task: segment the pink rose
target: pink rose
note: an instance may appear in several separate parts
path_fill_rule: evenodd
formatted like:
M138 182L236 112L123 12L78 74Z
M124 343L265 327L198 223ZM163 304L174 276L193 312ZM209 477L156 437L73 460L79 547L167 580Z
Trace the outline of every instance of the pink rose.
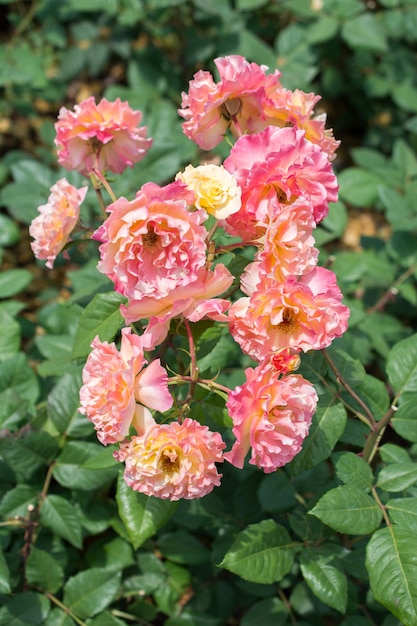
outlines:
M276 69L273 74L266 75L267 67L248 62L244 57L237 55L231 55L213 60L220 76L219 82L215 83L210 72L200 70L194 76L193 80L189 84L189 93L182 93L182 108L178 111L180 116L186 120L183 124L183 132L203 149L209 150L216 146L223 138L228 128L236 138L246 132L257 132L267 125L263 111L263 101L267 93L280 87L280 72Z
M30 244L35 257L41 260L47 260L46 266L52 269L57 255L65 246L79 218L80 206L86 195L88 187L76 188L64 178L57 181L51 188L47 204L38 207L39 215L33 219L29 227L29 232L34 241Z
M269 361L261 364L254 369L249 368L245 371L246 382L232 391L227 402L227 408L233 421L233 430L236 440L230 452L224 454L225 459L239 468L243 467L246 455L251 450L250 464L260 467L267 474L288 463L300 452L302 443L307 435L318 400L317 395L312 384L299 375L287 375L282 378Z
M299 131L292 128L277 128L269 125L263 132L253 135L246 135L238 139L224 163L225 168L235 176L242 190L242 209L225 220L225 227L231 234L239 236L245 241L258 238L264 231L266 222L284 206L293 203L298 197L311 205L315 222L319 222L327 215L329 202L335 202L338 197L338 186L336 177L325 153L317 146L306 139L304 131Z
M315 241L312 233L315 227L315 223L309 203L301 198L289 205L283 206L281 211L271 218L266 227L265 234L258 242L262 247L256 254L254 262L247 265L241 277L241 290L249 296L255 289L261 275L272 277L278 282L282 282L289 276L299 276L310 271L316 266L319 250L314 246Z
M94 424L98 439L104 445L121 441L128 435L131 425L141 435L153 420L149 409L165 411L172 407L173 399L168 390L166 370L161 366L159 359L154 361L146 369L140 338L131 334L131 328L123 328L120 352L113 343L101 342L97 336L92 343L92 350L83 369L83 385L80 391L81 412Z
M127 166L131 167L145 156L152 143L151 139L146 138L147 127L139 127L142 117L142 112L131 109L129 105L118 98L112 103L103 98L97 105L93 96L74 106L73 112L62 106L55 127L57 133L55 143L57 147L59 163L68 170L76 170L88 176L95 167L101 172L108 170L120 174Z
M181 424L177 422L150 427L142 436L133 436L129 442L121 444L119 450L113 454L117 460L125 463L124 479L131 488L147 495L173 500L182 498L191 499L202 497L211 492L215 486L219 486L221 477L215 464L223 461L222 452L225 445L219 433L210 431L207 427L187 417Z
M132 202L122 197L108 207L109 216L92 237L102 242L98 269L114 282L116 291L136 302L147 299L155 300L164 299L176 289L187 285L198 279L199 272L206 262L206 238L207 232L203 224L208 215L203 211L187 211L187 204L193 202L194 196L183 183L176 182L161 188L153 183L147 183L139 191Z
M282 283L278 283L272 278L262 277L250 297L239 298L229 309L229 326L231 334L241 347L243 351L259 362L284 348L293 348L305 351L313 349L318 350L329 346L334 339L342 335L347 329L349 309L341 303L342 295L336 281L335 273L322 267L315 267L312 271L298 279L291 276Z

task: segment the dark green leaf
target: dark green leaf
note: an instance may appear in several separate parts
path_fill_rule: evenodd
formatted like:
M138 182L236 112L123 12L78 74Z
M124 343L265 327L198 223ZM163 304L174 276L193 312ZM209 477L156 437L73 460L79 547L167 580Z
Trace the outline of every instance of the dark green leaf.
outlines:
M345 575L334 563L334 556L321 551L312 549L307 549L301 553L300 561L301 571L306 582L315 596L325 604L329 606L343 614L345 614L348 596L347 593L347 579Z
M370 491L373 484L373 475L370 466L360 457L352 452L343 452L337 459L335 466L337 477L345 483L365 491Z
M174 562L184 564L189 563L191 564L208 562L210 559L210 552L203 544L190 534L179 530L178 532L166 534L161 536L157 543L160 551L165 558Z
M40 515L41 521L45 526L49 528L59 536L67 540L77 548L81 548L82 544L82 532L81 525L73 505L66 499L58 495L50 494L45 499L41 508Z
M90 442L78 441L69 441L64 447L62 452L56 461L53 471L54 478L62 485L69 488L75 488L84 491L90 491L98 488L108 483L117 476L118 470L117 465L111 466L100 469L85 469L84 464L89 460L102 452L102 447L98 444Z
M289 466L292 473L297 474L316 465L323 460L329 457L333 449L343 432L346 424L347 417L345 408L341 403L337 403L326 406L319 406L312 420L308 437L304 440L302 449Z
M79 390L81 386L81 379L80 372L69 372L62 377L49 395L47 404L49 417L59 433L62 434L69 429L72 421L76 418L80 405L79 394Z
M20 233L19 229L17 225L11 218L4 214L0 214L0 246L4 247L13 245L17 243L20 239Z
M19 351L20 343L20 326L7 311L0 311L0 325L1 331L0 338L0 361L3 361L14 355Z
M382 468L378 475L377 486L386 491L397 492L405 490L417 482L417 463L410 463L392 463Z
M31 403L35 403L39 394L39 385L35 374L30 366L26 357L22 352L0 363L0 391L12 389L17 396L23 399L27 400Z
M2 499L0 505L0 515L5 518L20 517L26 517L28 513L28 508L34 507L39 494L34 488L27 485L17 485L15 488L7 492Z
M54 557L47 552L34 546L33 545L26 563L26 578L29 583L48 592L53 593L57 592L60 588L64 579L64 571Z
M403 529L407 529L413 534L417 532L417 500L414 496L409 498L400 498L389 500L386 506L390 519L396 524Z
M0 298L9 298L23 291L30 283L33 277L31 273L25 269L11 269L1 272L0 273Z
M396 399L405 392L415 394L417 391L417 333L410 337L399 342L393 346L388 356L386 368L389 380L396 394Z
M283 603L277 598L268 598L257 602L247 611L245 613L239 626L283 626L287 624L288 612Z
M113 601L119 590L120 578L120 573L116 573L112 571L102 570L98 568L92 568L79 573L70 578L64 588L64 597L63 602L73 613L82 619L93 616L102 611Z
M136 549L141 545L169 520L175 511L178 503L160 499L133 491L126 483L121 472L118 480L116 498L119 514L126 528L133 546Z
M368 12L346 21L342 27L342 36L349 45L353 48L367 48L379 52L385 52L387 49L387 40L384 30L376 16Z
M417 555L415 551L413 537L408 530L393 526L378 530L371 539L367 547L366 565L370 576L370 583L375 599L389 610L406 626L414 626L417 622Z
M44 624L49 611L49 602L47 598L39 594L29 591L30 592L18 593L14 597L5 600L4 604L0 610L0 626L36 626Z
M309 513L316 516L324 523L339 532L350 534L367 534L371 533L380 525L382 518L382 512L377 503L368 495L356 487L345 485L332 489L325 493L315 506Z
M294 544L285 528L277 524L272 520L265 520L257 524L250 525L238 534L230 549L226 553L220 565L244 579L255 583L268 584L280 581L291 569L294 556Z
M9 594L11 593L9 569L6 561L0 546L0 594Z
M90 353L92 340L98 335L101 341L111 341L123 324L123 319L120 312L120 304L125 302L125 298L114 292L97 294L85 309L80 318L74 342L72 353L72 358L74 359L86 357Z

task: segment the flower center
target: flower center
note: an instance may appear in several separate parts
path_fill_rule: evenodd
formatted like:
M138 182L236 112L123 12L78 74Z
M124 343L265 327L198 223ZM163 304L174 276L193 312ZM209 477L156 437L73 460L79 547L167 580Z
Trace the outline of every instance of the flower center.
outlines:
M283 312L283 316L282 321L277 326L280 332L286 334L290 334L297 325L297 319L296 315L292 309L285 308Z
M162 453L160 458L158 464L159 469L166 475L171 476L175 473L179 471L180 465L180 460L178 452L173 448L166 448Z
M223 116L226 120L232 120L238 115L241 110L242 106L242 102L240 98L228 98L220 107L220 111Z
M147 248L154 248L156 245L158 241L158 236L155 232L153 227L148 225L148 229L146 234L142 235L142 242L144 247Z

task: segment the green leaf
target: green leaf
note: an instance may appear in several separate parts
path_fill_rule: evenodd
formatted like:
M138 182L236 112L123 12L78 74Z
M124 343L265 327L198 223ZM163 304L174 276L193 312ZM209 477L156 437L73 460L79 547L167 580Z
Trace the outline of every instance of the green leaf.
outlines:
M408 112L415 113L417 112L417 89L413 86L412 81L408 80L400 84L395 85L391 92L392 97L394 101L399 107Z
M58 448L58 444L57 440L47 433L40 431L32 431L21 437L17 437L12 440L4 439L0 441L0 452L7 463L17 473L28 477L38 468L48 464L53 460Z
M0 362L18 353L20 345L20 326L7 311L0 311L0 326L1 330L0 337Z
M63 611L60 609L54 609L49 613L48 617L43 626L75 626L75 622Z
M81 525L73 505L66 499L57 495L51 494L46 497L40 510L40 514L41 522L59 536L65 539L78 548L82 548L82 532Z
M322 602L327 605L345 615L348 596L347 595L347 579L344 573L333 563L334 559L334 555L329 554L325 551L309 548L301 553L300 564L302 574L307 584L316 597Z
M394 414L390 422L395 432L405 439L412 442L417 442L417 411L415 393L405 393L400 397L400 401L398 409Z
M6 215L0 213L0 246L5 247L10 246L17 243L20 239L20 233L19 229L17 225L11 218Z
M28 513L29 507L31 508L35 506L39 493L32 487L22 484L7 492L2 499L0 505L0 516L5 518L22 517L26 517Z
M29 284L32 280L33 276L27 269L10 269L0 273L0 298L9 298L23 291Z
M332 489L323 495L315 506L309 513L317 517L324 523L338 532L349 534L356 534L360 535L372 533L379 525L382 519L382 512L377 503L372 498L356 487L348 485L345 485Z
M54 557L44 550L32 546L29 556L26 563L26 567L25 571L27 580L30 584L40 588L48 592L53 593L57 592L60 588L64 579L64 571Z
M388 355L386 368L389 381L393 388L396 394L396 398L406 392L415 394L417 391L417 333L401 341L394 345Z
M249 581L262 584L270 584L280 581L291 569L294 556L294 545L286 529L270 519L249 526L238 534L232 545L225 555L220 566Z
M379 473L377 483L377 487L378 487L386 491L396 492L405 490L417 482L417 463L407 463L392 463L382 469Z
M81 572L70 578L64 588L64 594L63 603L76 615L82 619L96 615L110 605L118 593L120 581L120 574L113 571L102 570L98 568L92 568Z
M370 491L373 484L373 475L370 467L363 458L360 457L352 452L343 452L337 459L335 466L337 477L345 483L365 491Z
M0 612L0 626L36 626L44 624L49 611L49 602L47 598L39 594L29 591L30 592L18 593L13 597L5 600Z
M182 564L194 564L208 562L210 559L210 551L197 539L192 535L183 531L176 532L162 535L157 542L158 547L163 556L167 559L174 562Z
M10 580L10 576L8 567L0 545L0 594L11 594Z
M365 378L366 373L364 368L360 361L352 357L345 351L338 349L335 350L330 348L328 352L334 364L337 368L340 376L350 387L355 387L361 383Z
M62 434L69 429L71 422L75 419L78 414L78 410L80 406L79 391L82 382L80 372L74 371L66 374L60 379L49 395L47 403L48 414L53 424L59 433Z
M0 363L0 391L12 389L15 394L21 399L26 400L33 405L37 400L39 395L39 385L35 374L29 364L26 356L22 352L15 355Z
M378 186L384 183L383 179L373 173L360 168L353 167L344 169L338 176L340 198L345 201L350 203L355 206L365 207L373 205L378 197Z
M387 49L387 41L385 32L380 23L374 15L368 12L348 20L343 24L341 33L343 38L353 49L364 48L373 50L377 52L385 52Z
M87 306L79 319L78 327L76 332L72 354L72 359L83 358L90 354L92 340L98 335L101 341L111 341L123 324L123 319L120 312L120 304L127 300L122 296L114 291L109 293L97 294Z
M254 604L245 612L239 626L283 626L287 624L288 612L283 603L277 598L267 598Z
M403 529L407 529L412 533L417 533L417 500L414 496L408 498L398 498L389 500L386 506L390 519L396 524Z
M329 16L324 15L320 17L316 21L312 22L307 31L307 39L310 43L314 44L323 42L327 41L336 35L339 29L340 25L339 21Z
M383 445L379 447L379 452L381 459L384 463L399 463L412 461L407 450L402 447L398 445L388 443Z
M417 556L414 546L414 540L408 529L397 528L396 525L376 531L368 544L366 554L366 564L369 574L371 587L375 600L384 606L399 619L404 626L414 626L417 622Z
M327 406L320 406L320 402L317 411L313 417L308 436L303 443L302 449L289 466L290 470L293 474L297 474L316 465L330 456L331 452L345 429L347 418L346 411L344 407L341 403L331 404Z
M117 476L119 466L115 465L100 469L85 469L84 464L90 459L102 452L101 446L97 443L81 441L69 441L65 445L60 455L57 459L53 471L53 476L62 486L88 491L101 487L108 483Z
M116 498L119 514L125 526L132 544L136 550L139 547L171 518L177 507L178 503L149 496L136 492L127 485L123 477L123 472L120 472L117 487Z

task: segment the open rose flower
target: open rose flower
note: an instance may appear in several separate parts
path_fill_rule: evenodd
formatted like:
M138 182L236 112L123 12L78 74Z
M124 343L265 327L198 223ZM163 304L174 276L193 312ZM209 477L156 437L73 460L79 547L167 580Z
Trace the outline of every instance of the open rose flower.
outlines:
M138 192L135 199L130 201L122 197L108 207L109 216L92 237L102 242L98 269L114 282L116 291L136 301L146 298L160 299L165 297L178 287L187 285L197 279L199 270L205 265L207 247L205 241L207 232L203 224L208 215L203 211L188 211L186 206L194 201L194 196L183 183L178 181L163 188L153 183L147 183Z
M224 454L224 458L238 468L243 468L245 458L250 449L251 454L249 463L263 469L265 473L270 473L290 462L300 451L303 442L308 433L312 418L316 408L318 398L312 384L299 375L289 375L279 378L279 374L270 362L265 362L254 368L248 368L245 372L247 382L231 391L226 405L233 422L233 430L236 440L230 452Z
M97 105L93 96L74 106L73 112L64 107L60 109L58 120L55 125L56 133L55 143L57 147L58 161L62 166L69 170L76 170L86 175L90 174L95 167L101 172L108 170L120 174L127 166L131 167L145 156L153 140L146 138L147 128L138 126L142 119L142 112L133 110L127 103L117 98L113 103L103 98Z
M306 93L297 89L292 91L287 89L282 88L269 93L269 98L264 101L264 113L270 125L275 125L280 127L291 126L300 130L304 130L306 139L319 146L321 150L327 154L329 160L333 160L337 149L340 143L334 138L332 129L325 129L326 121L326 113L314 114L314 108L321 97L312 93Z
M319 252L314 245L315 241L312 233L315 227L315 223L309 203L300 198L293 203L283 207L281 211L271 218L267 225L265 235L257 242L262 246L255 256L255 260L247 266L241 277L241 290L249 296L255 289L261 275L273 277L277 282L283 282L288 276L298 276L307 273L316 266Z
M183 172L177 174L176 179L181 181L187 185L195 194L195 206L206 211L217 219L224 219L230 215L235 213L240 209L241 203L241 190L237 183L235 178L221 166L213 164L206 164L195 167L188 165Z
M276 69L273 74L266 74L267 67L248 62L244 57L237 55L225 56L214 60L220 79L218 83L215 82L210 72L201 70L196 73L193 79L189 84L189 93L182 93L182 108L177 112L186 120L183 124L183 132L203 149L209 150L216 146L223 138L228 128L236 138L246 132L253 133L263 129L267 124L263 111L265 95L269 92L280 88L280 72Z
M47 261L45 266L52 269L57 255L65 246L78 220L80 211L80 205L83 201L87 192L88 188L84 187L77 189L64 178L57 181L51 188L47 204L38 207L39 215L33 219L29 227L29 233L34 240L30 245L36 258Z
M334 339L342 335L347 329L349 310L341 301L342 295L336 281L335 273L322 267L315 267L312 271L300 278L290 277L283 283L277 283L273 278L262 277L251 296L241 298L234 303L229 310L229 326L231 334L241 347L243 351L259 362L284 348L293 348L305 351L313 349L318 350L329 346Z
M130 441L121 444L119 450L114 453L116 459L125 463L124 479L131 488L147 495L171 500L200 498L211 492L213 488L220 485L221 474L217 470L216 463L222 462L225 445L219 433L210 431L207 426L187 417L182 423L174 422L167 424L150 426L142 436L133 436Z
M93 423L100 442L105 445L122 441L128 434L131 426L141 435L153 419L149 409L165 411L172 407L173 399L168 390L166 370L161 366L159 359L154 361L147 368L140 339L131 333L131 328L123 328L120 352L114 343L101 342L97 336L92 343L92 350L83 369L83 385L80 391L81 412Z
M280 210L281 206L289 204L301 197L311 205L315 223L319 222L327 215L329 202L335 202L338 197L338 187L337 180L326 155L319 147L306 139L304 131L300 131L293 128L277 128L269 125L263 132L253 135L245 135L236 142L224 164L225 168L235 176L242 191L242 207L239 212L226 219L225 227L232 234L239 236L245 241L256 238L263 234L268 219Z

